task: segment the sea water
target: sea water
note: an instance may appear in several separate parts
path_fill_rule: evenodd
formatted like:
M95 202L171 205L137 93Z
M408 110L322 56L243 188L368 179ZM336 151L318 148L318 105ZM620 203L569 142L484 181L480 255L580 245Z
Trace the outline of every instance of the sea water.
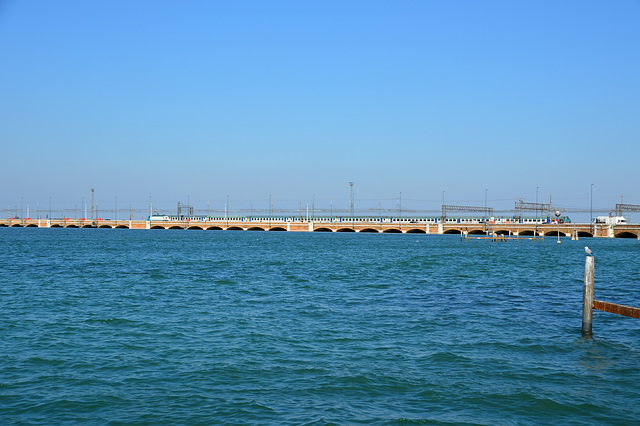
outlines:
M1 228L0 239L0 424L489 424L634 424L640 420L640 321L594 310L592 339L581 335L584 246L589 245L595 253L595 299L640 307L640 242L636 240L596 239L505 242L461 241L459 236L233 231L137 230Z

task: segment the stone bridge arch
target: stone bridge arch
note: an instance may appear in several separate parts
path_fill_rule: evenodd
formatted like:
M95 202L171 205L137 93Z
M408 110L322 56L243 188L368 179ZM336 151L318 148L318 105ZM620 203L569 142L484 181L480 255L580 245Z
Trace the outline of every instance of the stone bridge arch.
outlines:
M638 235L630 231L623 231L614 235L614 238L632 238L636 239Z
M384 229L383 233L390 233L395 234L402 233L401 229L395 228Z
M312 231L314 232L334 232L330 229L325 227L320 227L322 228L317 228Z
M552 230L544 233L544 236L548 236L555 237L559 236L562 237L570 236L561 231L558 232L557 230Z
M375 229L371 228L365 228L358 231L361 233L378 233L379 231Z
M422 229L413 228L406 231L406 233L413 234L426 234L426 230Z

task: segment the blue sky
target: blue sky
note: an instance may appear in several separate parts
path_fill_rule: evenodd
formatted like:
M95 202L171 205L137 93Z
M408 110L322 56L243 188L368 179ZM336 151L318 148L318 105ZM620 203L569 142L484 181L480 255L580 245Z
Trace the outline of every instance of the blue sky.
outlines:
M594 209L608 211L621 201L639 205L640 116L640 2L389 1L189 1L66 1L54 2L0 1L0 209L38 204L68 209L88 201L92 187L102 208L113 209L117 197L120 208L145 209L151 196L157 208L175 209L176 202L189 200L197 209L223 209L228 195L230 209L268 209L270 195L276 208L303 208L314 201L317 208L349 209L349 180L354 182L356 210L395 209L401 192L403 210L439 210L444 192L446 204L483 206L486 191L490 207L511 210L517 200L549 202L573 212L590 208L592 182Z

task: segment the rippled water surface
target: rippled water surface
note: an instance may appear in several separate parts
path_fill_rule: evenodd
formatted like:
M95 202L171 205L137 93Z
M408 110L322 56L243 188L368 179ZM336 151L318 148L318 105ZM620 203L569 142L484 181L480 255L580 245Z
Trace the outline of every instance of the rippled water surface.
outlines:
M632 424L640 421L640 320L594 311L594 339L580 336L584 245L589 245L596 254L596 299L640 307L640 241L634 240L584 239L579 241L494 243L481 240L461 242L459 236L266 232L1 228L0 237L0 424L97 424L370 424Z

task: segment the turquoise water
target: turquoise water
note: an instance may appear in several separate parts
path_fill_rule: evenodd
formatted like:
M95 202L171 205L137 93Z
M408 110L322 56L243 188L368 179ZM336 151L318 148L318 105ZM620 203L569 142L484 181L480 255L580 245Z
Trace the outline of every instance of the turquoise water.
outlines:
M631 424L640 421L640 320L594 311L594 339L580 336L584 245L589 245L596 254L596 298L640 307L640 241L592 239L516 243L460 242L459 236L266 232L0 228L0 422L4 424L410 424Z

